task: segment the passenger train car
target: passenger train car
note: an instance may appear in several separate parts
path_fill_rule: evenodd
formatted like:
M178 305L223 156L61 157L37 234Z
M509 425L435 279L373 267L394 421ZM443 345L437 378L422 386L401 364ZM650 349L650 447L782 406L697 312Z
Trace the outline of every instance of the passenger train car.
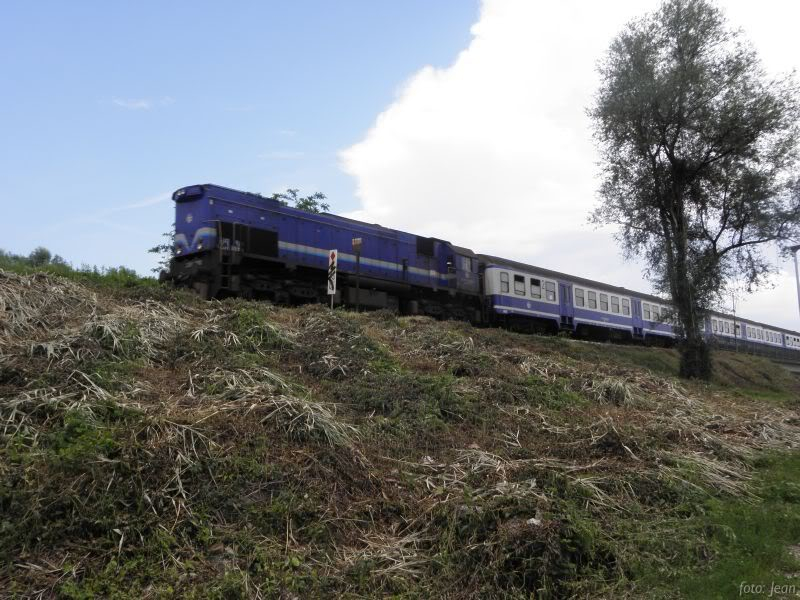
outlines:
M174 256L165 277L180 285L191 287L204 297L240 296L267 299L284 304L326 300L328 254L338 249L338 286L335 303L390 309L406 314L423 314L528 330L568 331L587 336L666 343L675 337L671 323L671 307L662 298L583 278L472 251L437 238L419 236L326 213L316 214L290 207L274 199L209 184L184 187L172 194L176 205ZM703 324L705 335L723 347L800 358L800 333L721 313L710 313ZM352 251L354 238L361 238L360 253Z

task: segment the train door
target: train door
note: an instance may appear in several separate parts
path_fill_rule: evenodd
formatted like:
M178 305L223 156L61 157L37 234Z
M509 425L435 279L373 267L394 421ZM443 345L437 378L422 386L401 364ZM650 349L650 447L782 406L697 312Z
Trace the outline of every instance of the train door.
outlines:
M572 285L567 283L558 283L559 288L560 324L562 329L574 329L574 307L572 299Z
M633 298L631 301L631 307L633 330L634 337L639 337L643 336L643 330L642 309L640 300Z

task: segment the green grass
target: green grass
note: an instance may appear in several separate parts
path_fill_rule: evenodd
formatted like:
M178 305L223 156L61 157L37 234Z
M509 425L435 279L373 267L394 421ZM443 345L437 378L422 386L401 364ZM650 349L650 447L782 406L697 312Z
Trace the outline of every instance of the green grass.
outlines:
M684 561L685 557L678 558L678 563L689 563L671 574L670 581L662 580L663 574L645 573L640 580L647 585L651 585L653 594L674 597L676 582L682 598L703 600L739 597L744 585L765 586L762 595L750 593L750 597L767 597L772 585L794 586L800 592L800 562L789 551L789 547L800 545L800 454L774 454L759 460L753 488L760 496L754 501L738 498L712 498L695 508L694 526L686 530L687 536L697 536L695 547L704 546L709 555L703 567L692 566L697 560Z
M158 286L158 281L151 277L141 277L132 269L123 266L115 267L101 267L89 265L82 265L77 268L65 262L53 262L46 264L35 264L28 258L10 254L0 250L0 269L22 275L27 275L35 273L44 273L64 277L75 281L113 288L128 288L144 286L151 287Z

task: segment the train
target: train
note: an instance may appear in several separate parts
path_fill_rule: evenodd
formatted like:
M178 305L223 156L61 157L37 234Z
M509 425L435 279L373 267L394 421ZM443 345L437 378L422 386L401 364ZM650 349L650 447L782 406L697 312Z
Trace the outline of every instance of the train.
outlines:
M595 339L630 341L667 345L675 338L669 301L657 296L499 257L477 253L439 238L418 235L331 214L311 212L293 207L277 199L212 184L200 184L179 188L172 196L175 203L175 228L173 256L161 278L194 290L204 298L243 297L288 304L328 301L327 275L330 250L338 251L337 289L333 298L334 304L392 311L406 315L424 315L533 332L566 332ZM708 340L721 347L795 360L800 359L800 333L722 312L711 311L705 317L701 329Z

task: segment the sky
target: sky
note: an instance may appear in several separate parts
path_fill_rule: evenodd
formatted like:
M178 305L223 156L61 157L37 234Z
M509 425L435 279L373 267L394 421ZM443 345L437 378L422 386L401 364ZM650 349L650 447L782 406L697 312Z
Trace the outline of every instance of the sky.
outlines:
M0 174L5 232L0 248L24 254L41 244L75 264L128 265L145 274L156 262L147 251L172 224L171 192L186 185L209 182L267 194L290 187L327 193L334 212L425 235L433 235L473 249L648 292L639 264L623 261L611 229L589 226L586 216L597 203L598 158L585 112L598 85L596 63L624 23L657 6L656 0L577 1L471 0L208 2L161 2L112 3L77 1L73 2L6 1L0 26L0 128ZM799 3L774 0L721 0L732 26L741 27L760 53L767 71L776 75L800 67ZM800 330L792 265L770 251L780 272L769 289L737 298L736 314Z

